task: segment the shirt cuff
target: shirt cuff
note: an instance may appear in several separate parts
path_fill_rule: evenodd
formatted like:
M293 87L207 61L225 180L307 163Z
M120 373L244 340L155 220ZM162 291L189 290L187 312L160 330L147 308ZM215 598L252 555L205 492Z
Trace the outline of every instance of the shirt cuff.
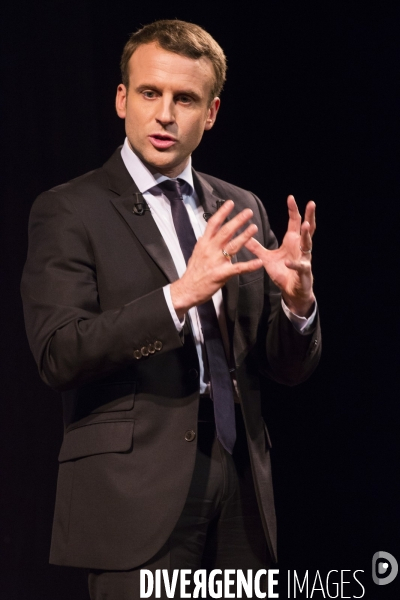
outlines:
M309 333L312 328L317 312L317 304L315 301L314 309L310 317L306 318L306 317L299 316L291 312L283 300L281 299L282 308L285 314L291 322L294 327L300 334L305 335Z
M182 321L179 319L174 308L172 301L170 289L170 284L164 287L163 290L166 302L177 330L180 333L183 329L183 328L185 321L185 317L183 317Z

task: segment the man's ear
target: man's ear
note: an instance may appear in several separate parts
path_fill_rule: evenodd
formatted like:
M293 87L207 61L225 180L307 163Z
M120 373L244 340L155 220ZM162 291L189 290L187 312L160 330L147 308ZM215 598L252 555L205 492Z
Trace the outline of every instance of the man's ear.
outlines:
M215 97L212 101L208 110L208 114L205 125L205 130L210 130L213 126L215 122L220 105L220 99L219 97Z
M116 106L116 111L119 117L123 119L126 117L126 106L127 94L127 90L125 85L121 83L120 85L119 83L117 90L115 106Z

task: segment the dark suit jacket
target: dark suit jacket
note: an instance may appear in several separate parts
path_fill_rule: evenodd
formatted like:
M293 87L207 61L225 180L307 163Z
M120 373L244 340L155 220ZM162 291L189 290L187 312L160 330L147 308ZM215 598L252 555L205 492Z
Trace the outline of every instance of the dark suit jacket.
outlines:
M189 327L180 335L176 330L164 298L162 287L178 278L173 261L149 211L138 217L132 210L136 188L117 151L103 167L40 195L33 205L30 221L28 257L21 284L28 337L43 381L62 392L65 434L59 457L60 464L50 561L56 564L113 570L134 568L152 557L168 538L182 510L194 467L197 440L185 435L188 430L196 432L199 395L198 359ZM319 324L309 336L298 334L280 308L280 294L262 269L230 280L223 291L231 350L230 363L235 366L257 496L267 541L273 558L276 554L276 529L269 456L270 440L261 413L260 372L291 386L307 378L318 362L320 343ZM212 177L194 173L195 187L206 212L215 212L217 199L234 199L236 212L251 206L261 243L270 248L277 246L263 206L253 194ZM253 256L244 248L236 258L245 261Z

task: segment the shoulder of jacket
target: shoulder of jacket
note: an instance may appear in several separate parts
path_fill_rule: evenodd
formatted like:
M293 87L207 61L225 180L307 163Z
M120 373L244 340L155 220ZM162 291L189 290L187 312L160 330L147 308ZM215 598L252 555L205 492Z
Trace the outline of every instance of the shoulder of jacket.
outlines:
M78 196L83 195L102 188L107 190L106 183L106 178L101 167L100 167L75 178L64 183L56 186L43 193L50 193L71 196L71 195Z
M229 182L220 179L205 173L197 172L195 173L205 180L211 185L215 192L220 192L225 193L229 191L235 194L249 194L253 196L252 192L239 187Z
M215 194L222 199L231 199L244 205L246 207L250 207L257 206L258 211L262 205L260 200L254 193L250 191L210 175L199 172L196 172L197 176L201 179L205 180L212 188Z
M40 195L39 198L45 197L47 201L60 202L67 200L73 204L79 209L84 207L91 208L99 206L99 202L104 204L104 200L111 198L122 191L132 183L131 177L126 170L121 157L121 147L118 147L111 157L100 167L55 187ZM113 178L117 183L117 188L113 184Z
M57 210L57 207L63 206L79 213L91 212L111 196L114 196L107 184L107 178L102 166L62 184L56 186L42 193L38 196L33 204L32 208L43 207L47 207L51 210Z

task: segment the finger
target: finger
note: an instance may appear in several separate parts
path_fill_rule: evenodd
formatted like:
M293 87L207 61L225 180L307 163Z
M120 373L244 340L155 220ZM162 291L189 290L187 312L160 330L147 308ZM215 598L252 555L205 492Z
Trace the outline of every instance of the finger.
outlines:
M253 211L250 209L244 209L234 217L222 226L219 231L216 235L218 238L218 242L223 248L230 241L238 230L244 226L247 222L253 215Z
M252 260L241 262L237 262L233 263L227 260L220 266L218 271L218 275L214 275L215 280L220 282L223 284L227 281L233 276L241 274L247 272L251 272L259 269L264 266L260 259L252 259Z
M311 275L311 265L309 261L303 260L299 261L285 260L285 266L290 269L295 271L300 275Z
M208 220L206 230L205 228L204 237L212 238L219 230L223 224L227 217L234 208L234 202L231 200L226 200L213 216Z
M312 240L310 231L312 227L308 221L304 221L301 227L301 236L300 241L301 251L303 254L304 259L311 260L311 255L312 245Z
M316 229L316 219L315 215L316 211L316 206L315 202L311 201L307 204L305 212L305 221L306 221L310 223L310 236L312 237Z
M232 266L232 275L239 275L246 272L251 272L260 269L263 265L262 260L258 259L254 259L244 262L232 263L231 268Z
M252 237L245 243L245 247L258 257L260 259L264 261L268 255L270 251L263 247L257 240Z
M235 237L225 246L225 250L231 255L235 255L252 237L258 230L258 227L254 224L250 224L246 229L246 230L239 235Z
M300 233L301 221L301 216L294 198L293 195L289 195L287 199L287 204L289 216L288 231L298 233Z

